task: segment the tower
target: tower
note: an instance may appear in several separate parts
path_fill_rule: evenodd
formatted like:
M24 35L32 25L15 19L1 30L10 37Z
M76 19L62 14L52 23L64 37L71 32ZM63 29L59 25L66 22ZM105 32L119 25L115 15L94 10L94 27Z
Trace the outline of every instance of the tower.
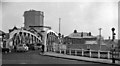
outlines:
M29 26L43 26L44 24L44 13L42 11L30 10L29 11L25 11L24 14L24 28L29 29Z

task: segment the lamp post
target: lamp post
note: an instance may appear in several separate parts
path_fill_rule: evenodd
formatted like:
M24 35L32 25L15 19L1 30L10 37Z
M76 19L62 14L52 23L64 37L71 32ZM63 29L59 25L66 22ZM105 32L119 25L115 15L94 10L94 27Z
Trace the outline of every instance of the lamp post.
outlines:
M115 37L116 34L114 33L115 29L115 28L110 29L112 30L112 41L114 41Z
M113 44L112 47L112 63L115 63L115 59L114 56L115 48ZM117 34L114 33L115 29L115 28L110 29L112 30L112 40L114 43L115 35Z
M61 26L61 18L59 18L59 35L58 33L59 39L59 44L61 44L61 28L60 30Z
M101 32L102 28L99 28L99 41L100 51L101 49Z

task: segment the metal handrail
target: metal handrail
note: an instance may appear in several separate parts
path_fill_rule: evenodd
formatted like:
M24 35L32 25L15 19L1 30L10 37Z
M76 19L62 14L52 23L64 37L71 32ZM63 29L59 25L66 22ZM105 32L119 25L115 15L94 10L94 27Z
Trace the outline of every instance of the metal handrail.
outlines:
M80 53L83 55L81 56L85 56L86 52L85 54L85 51L90 51L88 52L87 52L89 56L90 57L94 57L95 54L97 58L102 58L105 56L107 60L108 59L111 59L111 53L110 52L112 51L105 51L95 50L91 50L79 49L59 49L59 51L58 49L59 53L67 54L66 50L67 52L68 50L68 54L71 55L73 54L79 56L78 53L78 51L82 51ZM106 53L102 55L101 53L103 52ZM97 54L95 53L92 52L97 52ZM55 51L57 51L56 49ZM72 52L73 51L75 52ZM94 54L94 55L93 56L93 54ZM103 56L103 57L102 57L102 56Z

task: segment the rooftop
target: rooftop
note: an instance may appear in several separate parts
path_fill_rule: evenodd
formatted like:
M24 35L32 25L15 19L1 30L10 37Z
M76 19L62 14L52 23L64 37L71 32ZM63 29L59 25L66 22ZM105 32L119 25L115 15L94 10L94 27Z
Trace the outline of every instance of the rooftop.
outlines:
M75 30L73 30L75 31L66 37L75 38L95 38L95 36L93 36L92 37L91 32L78 32Z

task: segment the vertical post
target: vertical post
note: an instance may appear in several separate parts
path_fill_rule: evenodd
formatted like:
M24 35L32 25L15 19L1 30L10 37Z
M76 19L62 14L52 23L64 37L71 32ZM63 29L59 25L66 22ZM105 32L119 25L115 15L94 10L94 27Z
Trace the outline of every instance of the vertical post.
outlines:
M27 39L28 39L27 41L30 45L30 36L28 32L27 35Z
M29 42L31 45L31 35L29 33Z
M53 48L53 52L55 52L55 48Z
M66 49L64 49L64 54L66 54Z
M69 49L69 53L71 56L71 49Z
M110 51L107 52L108 60L110 57Z
M35 38L34 40L35 36L33 36L33 43L35 43Z
M37 41L38 38L36 38L36 42L38 42L38 39Z
M34 36L32 34L32 45L33 43L33 38Z
M59 51L61 55L61 48Z
M59 18L59 34L60 32L60 26L61 18Z
M37 38L37 42L39 42L39 40Z
M89 50L89 55L91 58L91 50Z
M99 50L101 50L101 32L102 28L99 28L99 48L100 46Z
M52 52L52 48L51 46L51 50Z
M82 56L84 56L84 49L82 49Z
M44 49L45 53L47 50L46 42L47 38L47 32L45 30L44 35L44 47L45 45Z
M34 35L34 41L33 39L34 43L36 43L35 37L36 38Z
M98 58L100 58L100 50L98 50Z
M75 50L75 55L77 55L77 50Z
M115 63L115 60L114 55L115 49L113 45L112 50L112 63ZM114 43L115 35L117 34L114 33L115 29L115 28L110 29L112 30L112 40Z

